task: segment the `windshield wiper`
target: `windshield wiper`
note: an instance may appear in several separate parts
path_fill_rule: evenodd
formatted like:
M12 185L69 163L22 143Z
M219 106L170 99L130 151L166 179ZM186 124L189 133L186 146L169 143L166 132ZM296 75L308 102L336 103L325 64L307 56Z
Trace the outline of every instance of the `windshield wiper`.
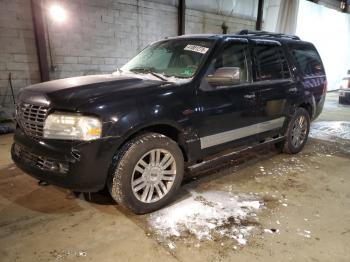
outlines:
M149 68L146 67L138 68L129 69L129 71L133 72L148 73L158 78L163 81L169 81L166 78L159 74L155 72L154 73L154 68L149 67Z
M149 71L149 73L158 78L164 81L169 81L167 79L160 74L156 73L151 71L150 73Z

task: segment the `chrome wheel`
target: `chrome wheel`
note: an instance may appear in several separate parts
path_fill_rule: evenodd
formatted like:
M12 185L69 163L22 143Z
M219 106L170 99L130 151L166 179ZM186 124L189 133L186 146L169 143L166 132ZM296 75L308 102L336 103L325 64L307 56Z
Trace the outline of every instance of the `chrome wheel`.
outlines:
M293 125L291 136L292 140L291 143L292 141L293 146L297 148L298 147L303 144L306 138L307 134L308 124L305 116L301 115L295 120L295 121Z
M164 197L168 193L172 187L176 176L176 162L174 156L168 151L164 149L153 149L143 155L137 163L133 171L131 182L131 185L134 196L140 201L144 203L150 203L158 201Z

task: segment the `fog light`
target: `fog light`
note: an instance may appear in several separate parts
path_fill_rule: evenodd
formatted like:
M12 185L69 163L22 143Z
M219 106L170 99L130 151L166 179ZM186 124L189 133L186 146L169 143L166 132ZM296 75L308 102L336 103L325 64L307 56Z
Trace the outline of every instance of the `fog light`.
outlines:
M69 168L68 164L61 163L57 164L59 165L59 172L62 173L67 173Z
M58 171L59 169L59 164L55 162L53 162L50 167L49 169L52 171Z

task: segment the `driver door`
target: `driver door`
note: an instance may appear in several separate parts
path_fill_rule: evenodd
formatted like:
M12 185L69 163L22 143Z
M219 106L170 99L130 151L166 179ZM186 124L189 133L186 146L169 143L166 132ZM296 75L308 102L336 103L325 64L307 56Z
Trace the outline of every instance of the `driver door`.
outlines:
M257 117L258 93L257 87L251 84L251 64L250 60L249 47L247 42L243 42L229 41L222 49L212 62L205 76L213 75L218 68L227 67L238 67L240 70L240 78L238 82L234 84L214 85L209 82L207 77L204 77L200 85L198 93L199 112L198 117L198 128L202 150L207 151L212 153L230 147L244 143L247 141L257 139L257 129L255 125L258 121Z

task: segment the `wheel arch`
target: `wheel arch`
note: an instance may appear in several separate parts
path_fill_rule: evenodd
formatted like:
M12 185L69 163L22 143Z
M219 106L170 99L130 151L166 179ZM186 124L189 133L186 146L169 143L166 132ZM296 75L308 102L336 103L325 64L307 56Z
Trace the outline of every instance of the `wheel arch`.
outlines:
M309 114L310 118L310 120L313 120L315 118L316 108L316 103L315 99L313 95L311 95L297 106L298 107L304 108Z
M171 122L167 122L163 121L165 122L160 122L150 123L146 125L141 125L136 128L134 128L127 133L124 137L123 142L118 149L119 149L126 143L132 139L138 136L149 132L158 133L166 136L170 138L176 142L179 146L183 154L184 160L187 161L189 156L188 155L188 151L187 153L185 142L183 138L183 133L182 128L175 124Z
M313 111L314 111L311 104L307 102L305 103L303 103L298 106L300 108L304 108L309 114L311 120L313 116Z

